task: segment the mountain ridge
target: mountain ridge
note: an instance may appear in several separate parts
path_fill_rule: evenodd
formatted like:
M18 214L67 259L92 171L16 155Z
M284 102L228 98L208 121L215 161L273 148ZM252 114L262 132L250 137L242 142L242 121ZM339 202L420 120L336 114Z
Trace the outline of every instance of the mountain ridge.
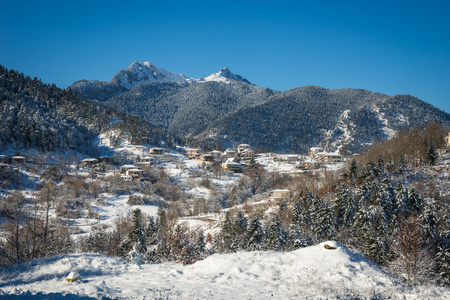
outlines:
M125 86L98 83L94 81L88 81L85 86L92 85L94 89L78 89L78 93L86 100L98 100L115 109L137 116L186 138L193 138L215 144L220 144L225 147L243 143L285 151L298 151L305 152L310 147L319 145L334 150L339 149L344 152L355 153L379 140L388 139L401 127L423 127L432 122L437 122L450 129L450 115L427 103L410 95L397 95L393 96L361 89L344 88L340 89L329 89L312 85L294 88L285 92L281 92L257 86L241 76L234 74L226 67L218 72L197 80L190 79L182 81L162 82L157 81L137 84L128 90Z
M242 81L251 84L248 80L239 75L232 73L227 67L223 68L219 71L208 76L196 79L180 73L174 73L148 62L138 62L134 61L127 69L118 71L109 82L105 81L81 79L72 84L69 88L84 98L88 100L105 101L110 98L128 91L134 87L139 85L151 83L169 83L190 84L202 82L209 82L213 81L230 83L232 81Z

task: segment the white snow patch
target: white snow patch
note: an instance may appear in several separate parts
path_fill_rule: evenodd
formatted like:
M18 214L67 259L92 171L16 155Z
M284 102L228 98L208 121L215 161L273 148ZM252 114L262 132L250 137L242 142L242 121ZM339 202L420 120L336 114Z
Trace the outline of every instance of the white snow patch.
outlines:
M361 255L350 251L336 242L330 241L286 253L269 251L245 252L230 254L216 254L190 265L171 263L136 265L130 264L119 258L93 254L77 254L39 259L0 271L0 295L51 295L53 299L65 296L92 297L98 298L107 297L114 299L152 299L156 297L167 299L337 299L364 299L368 298L385 299L450 299L450 290L445 288L431 287L423 287L407 288L382 271L378 266L368 261ZM65 278L69 272L79 272L81 280L70 283ZM324 249L325 243L338 249L332 250Z

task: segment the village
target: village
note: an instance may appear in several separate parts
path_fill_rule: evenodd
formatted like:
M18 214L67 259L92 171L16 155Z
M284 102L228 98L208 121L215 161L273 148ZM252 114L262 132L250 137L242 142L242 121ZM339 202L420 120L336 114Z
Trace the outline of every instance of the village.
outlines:
M20 153L23 155L0 155L0 173L1 177L0 194L6 196L15 188L26 190L33 194L33 190L38 189L48 180L55 180L61 187L67 185L72 190L86 189L86 192L80 191L68 198L64 205L65 216L72 219L72 227L77 229L81 235L85 235L90 231L89 226L100 224L110 227L116 219L126 217L133 209L138 208L149 215L154 215L159 205L170 207L184 205L176 209L179 216L202 216L207 219L213 216L215 220L222 219L224 207L237 207L243 200L234 200L227 204L218 202L225 194L229 194L231 187L237 183L242 176L252 170L262 170L268 174L276 174L282 178L315 178L317 186L324 173L336 171L343 167L345 160L340 154L324 152L320 147L311 148L307 155L267 153L256 153L249 144L240 144L234 149L229 148L224 151L210 151L204 152L199 149L181 148L172 149L147 145L137 145L125 144L120 148L116 149L108 155L96 157L68 156L64 158L49 155L44 157L32 152ZM292 192L281 185L266 191L258 201L269 202L275 204L291 198ZM162 171L170 178L163 190L183 190L185 203L181 204L173 199L172 195L159 192L161 184L156 182ZM119 190L114 197L110 195L109 189ZM90 190L99 185L98 191L93 193ZM105 188L106 182L111 182L111 188ZM74 195L88 193L81 198ZM129 199L145 199L139 201ZM108 207L109 202L113 207Z
M325 152L321 147L314 147L310 149L307 155L268 153L257 153L247 144L238 144L236 149L228 148L223 152L216 150L204 152L196 148L181 149L180 155L174 155L174 151L164 148L139 145L127 145L113 156L104 156L92 158L84 158L79 163L81 168L87 168L99 176L106 171L105 166L109 166L108 170L112 170L121 174L123 179L127 181L136 180L145 180L144 167L162 165L167 162L183 156L188 159L199 163L203 169L210 172L227 174L234 173L241 173L248 168L259 167L267 168L273 172L275 164L280 172L293 177L319 169L336 169L337 165L341 165L345 160L343 156L337 153ZM37 162L20 155L12 156L0 155L0 170L17 169L20 165L31 164L47 165L51 162Z

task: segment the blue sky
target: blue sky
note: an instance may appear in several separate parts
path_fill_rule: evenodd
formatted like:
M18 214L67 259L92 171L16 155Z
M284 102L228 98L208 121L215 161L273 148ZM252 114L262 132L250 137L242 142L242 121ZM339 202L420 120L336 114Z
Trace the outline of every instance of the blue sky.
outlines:
M117 71L127 68L133 61L148 61L167 70L197 78L207 76L225 67L258 85L282 91L305 85L315 85L327 88L361 88L390 95L411 94L450 113L450 2L446 1L264 1L214 1L29 1L16 1L0 0L0 64L64 88L81 79L93 79L109 81Z

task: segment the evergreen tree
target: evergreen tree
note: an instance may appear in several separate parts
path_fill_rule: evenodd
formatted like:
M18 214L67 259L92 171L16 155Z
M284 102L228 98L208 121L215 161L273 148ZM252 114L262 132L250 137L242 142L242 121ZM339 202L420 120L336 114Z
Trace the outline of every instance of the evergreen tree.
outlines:
M327 240L334 239L336 235L335 225L336 223L334 216L332 207L326 203L322 203L319 209L316 219L314 229L315 232L319 241L322 240Z
M197 237L197 240L195 248L199 255L203 255L206 251L206 243L204 234L203 230L200 230Z
M165 238L169 229L168 226L167 215L165 210L163 206L161 206L163 205L159 206L157 214L157 221L156 226L158 229L158 234L157 232L158 240L161 240Z
M223 223L222 224L221 230L219 234L220 239L220 243L219 247L222 251L227 252L231 250L232 248L232 244L234 237L233 225L229 211L227 211L225 215L225 219Z
M411 214L419 215L421 213L422 207L422 201L415 188L411 188L410 193L409 191L408 196L407 206L406 208L410 213Z
M153 216L152 216L150 217L149 217L147 226L146 231L146 237L147 245L154 245L156 244L158 239L157 235L159 230L158 225Z
M247 231L248 221L247 217L244 214L241 210L239 210L233 224L233 241L231 247L235 252L245 248L245 232Z
M433 166L434 165L436 164L438 156L438 154L436 150L436 147L432 144L430 144L429 147L427 154L427 159L429 164Z
M336 201L334 206L335 212L336 221L338 226L347 226L351 224L353 220L354 213L355 213L354 209L355 209L350 189L346 183L340 186L338 191Z
M384 174L385 166L385 164L383 156L380 155L377 162L377 168L380 173L379 176L380 174L380 176Z
M260 250L263 240L264 236L264 232L261 225L260 219L256 214L251 220L249 226L248 226L246 234L245 234L247 246L247 250L253 251L256 250Z
M450 285L450 231L445 231L440 233L438 242L436 258L437 270L439 277L439 282L444 285Z
M268 249L279 251L283 251L287 243L287 235L285 231L282 226L281 222L278 217L277 215L270 223L267 230L266 231L267 240L266 241L266 245Z
M403 175L406 168L406 160L404 155L402 154L399 158L397 164L397 172L402 175Z
M421 213L418 218L421 224L422 229L422 233L425 244L432 249L435 249L436 244L438 237L438 217L437 213L438 209L434 202L430 200L423 208Z
M396 201L395 199L397 211L396 209L395 214L395 215L399 216L398 215L402 214L408 215L408 195L407 190L404 189L402 184L400 181L396 189Z
M137 264L140 264L146 261L146 257L145 257L147 250L145 238L145 231L143 223L142 225L142 221L141 210L137 209L133 211L132 222L132 226L130 232L128 236L127 243L126 248L131 249L127 254L127 259Z
M356 159L352 159L349 170L349 176L354 180L356 180L358 176L358 168L357 164Z

